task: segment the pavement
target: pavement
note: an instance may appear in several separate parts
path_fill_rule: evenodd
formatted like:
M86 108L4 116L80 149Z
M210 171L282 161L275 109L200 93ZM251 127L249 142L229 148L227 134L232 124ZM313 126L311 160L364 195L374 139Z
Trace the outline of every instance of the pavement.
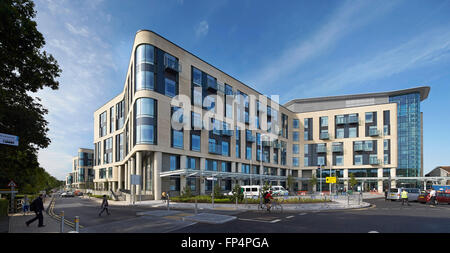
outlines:
M196 203L185 203L171 202L169 210L156 210L137 212L136 217L88 227L80 227L80 233L100 233L104 232L113 233L165 233L173 231L199 223L218 224L223 224L236 219L235 213L247 211L257 210L257 204L224 204L198 203L197 206L197 212L187 213L179 210L188 209L195 210ZM365 208L370 206L370 204L362 200L367 199L378 198L385 197L381 194L365 193L361 197L353 194L351 200L346 196L340 196L333 198L332 202L323 203L295 204L283 204L283 211L299 212L308 211L336 210ZM59 233L61 224L57 219L51 217L56 217L53 211L53 203L51 203L51 198L47 198L44 204L47 207L48 213L44 212L44 221L45 227L39 228L37 221L27 227L25 222L35 216L35 213L21 214L14 214L9 216L9 233ZM168 205L159 200L139 201L132 205L128 202L124 201L109 201L110 206L132 206L149 208L154 209L165 209ZM3 226L6 227L5 219L0 219L0 233ZM64 233L70 232L74 230L71 226L66 225ZM100 204L103 199L91 198L90 199ZM89 198L85 196L82 198Z
M35 221L27 227L25 222L35 217L35 212L28 212L24 215L23 213L9 214L9 227L8 232L11 233L60 233L60 222L53 218L48 215L47 212L43 212L43 222L46 227L38 227L38 220ZM49 207L51 202L51 198L46 198L44 202L44 209L46 206L46 211ZM74 230L66 225L64 232L68 232Z

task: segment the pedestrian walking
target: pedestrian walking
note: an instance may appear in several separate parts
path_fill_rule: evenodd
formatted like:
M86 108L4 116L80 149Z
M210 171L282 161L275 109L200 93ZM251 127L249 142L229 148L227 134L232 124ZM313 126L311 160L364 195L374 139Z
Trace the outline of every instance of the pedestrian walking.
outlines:
M167 200L167 197L166 192L162 192L161 197L161 198L164 204Z
M35 221L38 220L38 227L45 227L45 225L43 223L43 216L42 211L44 211L43 200L43 194L40 194L39 197L34 200L33 201L30 206L30 210L35 212L36 213L36 217L26 222L27 227L28 226Z
M25 195L23 201L23 213L24 217L25 215L29 210L30 205L29 200L27 195Z
M436 193L437 192L433 189L431 189L430 194L430 203L433 207L435 205Z
M109 215L110 215L108 208L108 203L107 196L105 195L103 195L103 200L101 205L101 209L102 209L100 213L99 214L100 217L102 213L106 210L108 216Z
M403 191L401 193L402 202L402 206L403 206L405 202L406 202L409 207L410 205L408 201L408 193L404 188Z
M387 188L384 192L385 194L385 201L387 201L388 192Z

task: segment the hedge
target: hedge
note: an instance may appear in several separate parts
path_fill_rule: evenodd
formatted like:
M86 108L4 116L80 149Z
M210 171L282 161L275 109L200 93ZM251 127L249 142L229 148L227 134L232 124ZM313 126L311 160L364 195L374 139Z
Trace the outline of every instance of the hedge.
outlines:
M9 201L6 199L0 199L0 216L7 216L8 214Z

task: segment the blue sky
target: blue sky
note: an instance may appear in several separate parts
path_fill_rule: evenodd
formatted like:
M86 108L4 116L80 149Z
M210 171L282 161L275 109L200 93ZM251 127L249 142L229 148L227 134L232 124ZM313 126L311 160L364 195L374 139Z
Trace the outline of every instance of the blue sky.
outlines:
M49 133L52 143L48 148L39 152L39 163L56 178L63 179L71 169L71 157L76 155L78 147L93 148L93 112L99 107L122 91L135 33L140 29L152 30L264 94L280 96L280 102L285 103L292 99L387 91L427 85L432 87L429 98L423 102L421 108L424 113L424 159L425 173L440 165L450 165L449 109L450 105L450 1L287 1L282 3L271 1L189 1L185 0L149 1L92 0L84 1L54 0L36 0L38 28L46 39L46 50L57 59L63 72L60 78L60 89L56 91L46 89L36 94L48 109Z

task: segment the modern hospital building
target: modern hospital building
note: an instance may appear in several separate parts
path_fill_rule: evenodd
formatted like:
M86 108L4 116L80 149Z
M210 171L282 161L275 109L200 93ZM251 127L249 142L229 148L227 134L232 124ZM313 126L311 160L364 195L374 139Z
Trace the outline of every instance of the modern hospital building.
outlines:
M319 190L319 184L311 185L311 177L324 178L333 174L339 178L338 187L347 188L352 174L364 190L374 189L378 191L401 184L418 184L410 178L423 176L423 154L421 101L427 98L430 88L422 87L386 92L293 100L283 105L279 104L276 96L267 97L152 31L140 30L136 34L122 92L94 112L94 148L93 161L95 174L94 185L96 190L120 191L124 194L136 193L147 199L159 199L163 191L176 195L189 188L194 194L210 194L214 185L219 185L222 191L230 191L235 184L246 185L258 185L266 182L287 187L287 177L292 176L295 191ZM322 190L328 190L328 184L322 183Z

